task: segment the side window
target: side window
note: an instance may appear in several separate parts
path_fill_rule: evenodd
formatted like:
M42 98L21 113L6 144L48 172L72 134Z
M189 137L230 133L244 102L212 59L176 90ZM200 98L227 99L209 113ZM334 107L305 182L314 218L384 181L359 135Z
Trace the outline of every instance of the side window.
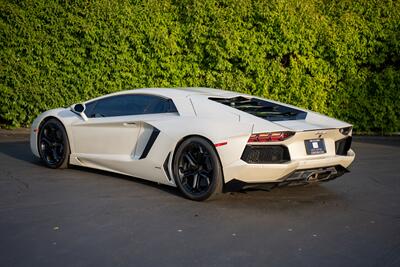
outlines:
M94 107L96 106L97 102L98 101L93 101L91 102L90 102L86 104L85 103L86 108L84 112L85 113L87 117L92 117Z
M113 96L98 100L87 104L85 113L89 118L100 117L124 116L131 115L136 115L149 114L162 113L177 112L176 108L172 101L172 100L156 96L148 95L132 94L127 95L123 95Z
M145 109L143 113L144 114L167 113L173 113L177 112L177 110L172 100L171 99L167 99L156 97L152 98L154 99L147 99L149 100L149 104Z

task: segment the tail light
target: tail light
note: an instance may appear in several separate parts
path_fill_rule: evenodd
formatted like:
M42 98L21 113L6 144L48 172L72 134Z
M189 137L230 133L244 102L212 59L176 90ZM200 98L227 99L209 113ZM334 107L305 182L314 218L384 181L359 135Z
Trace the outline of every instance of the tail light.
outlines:
M283 141L291 137L296 133L294 132L284 131L286 132L278 132L266 133L262 133L252 134L248 140L248 143L252 143L269 142L278 142Z
M349 135L350 131L351 133L352 128L351 126L349 127L347 127L339 129L340 133L344 135Z

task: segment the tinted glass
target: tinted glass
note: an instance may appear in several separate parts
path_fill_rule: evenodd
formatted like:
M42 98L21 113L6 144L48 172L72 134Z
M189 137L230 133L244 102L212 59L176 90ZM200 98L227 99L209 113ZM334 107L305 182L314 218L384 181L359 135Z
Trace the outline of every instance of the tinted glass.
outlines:
M306 112L267 101L255 98L247 98L240 96L232 98L209 98L209 99L242 111L261 118L271 121L297 120L304 120L308 114Z
M92 114L94 108L96 103L98 102L96 101L95 101L85 104L86 108L84 112L86 115L86 116L90 117L89 116L88 114Z
M155 96L147 95L136 95L132 94L130 95L121 95L109 97L96 101L87 104L87 108L86 115L89 117L104 117L121 116L134 115L151 114L158 113L177 112L175 106L171 100Z

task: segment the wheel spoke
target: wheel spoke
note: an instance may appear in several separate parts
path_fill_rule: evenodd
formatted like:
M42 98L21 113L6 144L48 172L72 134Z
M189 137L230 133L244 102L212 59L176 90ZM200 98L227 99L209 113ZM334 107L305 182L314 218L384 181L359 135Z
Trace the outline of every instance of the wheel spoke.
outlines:
M54 148L50 151L52 151L52 155L55 162L58 162L59 161L59 157L57 153L56 148Z
M58 130L54 128L52 128L51 133L51 139L53 142L57 142L58 141L56 131Z
M54 142L55 141L54 134L54 129L50 126L49 126L45 128L43 132L44 136L51 142Z
M57 128L54 132L55 139L58 141L62 141L62 136L63 136L62 132L58 129Z
M192 185L193 189L197 188L198 190L198 183L199 185L198 180L199 180L198 177L199 176L197 172L195 175L194 173L193 186Z
M189 171L182 172L182 173L181 177L184 178L185 178L195 175L196 173L197 172L193 171L187 170Z
M188 178L192 177L193 176L195 172L194 171L183 167L179 167L179 179L181 180L182 184L187 184L188 180Z
M205 176L204 172L200 172L199 175L205 179L207 183L207 186L210 185L210 179L206 174Z
M213 169L213 168L212 164L211 159L208 155L204 160L204 169L209 172Z
M193 166L197 166L197 162L196 161L191 153L192 152L187 152L184 157L188 160L189 164Z
M42 134L44 135L42 136L48 137L48 130L49 132L48 127L45 127L43 130Z
M199 143L198 147L199 153L197 153L197 159L199 163L203 163L204 159L205 152L202 146Z
M44 155L48 157L50 154L51 156L52 151L50 146L49 145L45 145L43 149L42 148L42 153L43 151Z
M188 182L188 180L186 176L182 176L181 178L180 176L180 180L182 184L182 185L186 185Z
M51 145L51 141L46 137L42 137L41 140L42 141L46 143L48 143L46 144L50 146Z
M197 145L198 149L201 155L202 153L203 155L204 151L202 145L198 144Z

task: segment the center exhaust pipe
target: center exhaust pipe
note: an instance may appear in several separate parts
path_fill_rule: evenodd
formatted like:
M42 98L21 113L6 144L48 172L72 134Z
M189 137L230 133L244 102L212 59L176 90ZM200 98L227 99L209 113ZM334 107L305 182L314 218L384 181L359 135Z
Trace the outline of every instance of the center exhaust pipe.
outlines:
M316 174L315 172L311 174L305 179L309 182L313 182L318 181L318 173L317 173Z
M327 180L333 175L337 174L337 172L335 168L327 168L329 169L319 170L313 171L312 173L307 176L306 181L311 182L313 182L323 180Z

